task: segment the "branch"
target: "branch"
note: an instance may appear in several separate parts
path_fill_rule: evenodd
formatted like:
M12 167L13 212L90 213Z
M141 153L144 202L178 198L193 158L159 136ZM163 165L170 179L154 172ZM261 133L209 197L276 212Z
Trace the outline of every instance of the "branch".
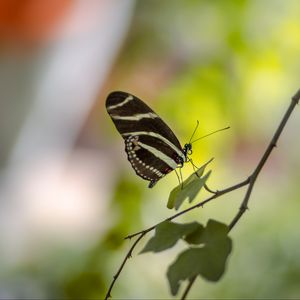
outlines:
M207 203L227 193L231 192L244 186L248 185L245 196L242 202L238 212L233 219L229 225L229 230L232 230L234 226L235 226L247 209L252 190L259 174L264 166L276 144L289 118L295 107L298 103L300 98L300 90L298 90L296 94L292 97L291 103L278 127L272 139L262 157L257 166L251 175L245 180L239 183L229 187L222 190L217 191L210 197L201 202L186 209L164 220L165 221L170 221L196 208L203 207ZM161 222L160 222L146 229L133 234L127 236L125 239L130 239L134 237L139 236L138 237L126 255L116 274L113 276L113 280L111 283L105 298L106 300L111 297L111 292L115 283L123 269L126 263L131 256L134 249L142 238L149 232L155 229ZM186 299L189 292L197 277L193 277L186 288L181 299Z
M127 236L126 235L125 239L130 239L136 236L143 234L145 234L155 229L161 223L166 221L170 221L190 211L196 208L202 207L209 202L227 193L231 192L244 186L249 184L249 182L250 178L247 179L237 184L222 190L216 191L214 195L197 204L190 207L177 213L170 217L146 229Z
M245 197L244 197L238 212L233 219L229 225L229 232L233 229L248 208L248 203L255 183L257 178L269 157L273 149L275 148L279 138L291 114L298 103L300 98L300 88L296 94L292 97L291 102L278 127L274 134L274 135L264 153L258 164L249 178L248 187L246 191ZM186 288L181 299L184 300L188 294L192 286L195 281L195 277L193 277Z

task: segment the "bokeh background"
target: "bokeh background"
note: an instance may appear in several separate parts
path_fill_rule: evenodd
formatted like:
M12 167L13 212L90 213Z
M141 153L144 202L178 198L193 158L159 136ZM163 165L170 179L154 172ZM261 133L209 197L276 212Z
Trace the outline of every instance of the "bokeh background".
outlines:
M214 156L209 186L213 189L220 189L245 179L256 165L289 103L291 97L299 87L300 63L300 3L296 0L181 1L79 0L0 0L0 84L1 98L0 121L0 298L81 299L102 298L113 276L130 245L125 236L154 224L174 213L166 208L168 193L178 183L174 171L150 190L147 183L136 176L127 161L123 144L104 108L105 96L112 90L129 91L149 103L173 129L183 144L188 140L198 119L200 123L197 137L230 124L231 129L195 143L193 161L199 166ZM250 209L231 233L234 247L225 276L216 284L197 280L189 297L201 298L300 298L300 255L299 214L300 210L299 109L295 109L276 148L257 181L250 203ZM126 266L113 291L114 298L170 298L165 272L184 244L178 244L176 248L157 255L150 254L136 255ZM244 193L240 190L218 199L214 202L177 220L206 222L210 217L229 224L238 208ZM191 172L190 166L185 166L184 177Z

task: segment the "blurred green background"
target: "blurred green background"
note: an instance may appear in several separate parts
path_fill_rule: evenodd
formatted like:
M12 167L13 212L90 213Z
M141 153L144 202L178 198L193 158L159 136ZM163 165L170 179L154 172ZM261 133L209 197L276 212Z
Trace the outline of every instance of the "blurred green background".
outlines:
M42 298L95 299L103 298L111 280L132 242L124 241L124 237L159 222L174 213L166 208L168 193L178 183L174 171L150 190L147 183L136 176L126 159L123 143L104 108L105 97L111 90L122 90L132 93L147 102L174 130L182 144L187 142L199 119L198 137L230 124L231 129L195 143L192 159L199 166L214 156L209 186L213 189L221 189L246 179L260 159L293 95L299 87L300 63L300 2L296 0L259 0L207 1L203 0L145 1L95 1L87 9L90 17L63 30L56 18L55 33L23 31L24 26L15 26L13 31L3 31L12 25L2 22L1 83L2 89L1 130L1 223L0 298ZM296 107L278 144L258 179L249 204L250 209L231 233L234 246L225 275L218 284L197 280L190 294L191 298L300 298L300 240L298 223L300 187L299 135L300 115ZM165 272L184 244L158 255L149 254L137 255L150 235L141 243L119 278L112 293L114 299L171 298ZM239 190L218 199L211 203L176 220L206 222L210 217L228 224L238 210L244 190ZM94 58L85 69L75 63L84 57L82 53ZM68 54L66 58L53 62L53 50ZM56 76L67 69L71 72L61 80L68 78L68 86ZM76 2L81 2L81 10L87 1L66 1L69 10L74 9ZM21 133L33 121L29 136ZM186 165L182 174L186 177L193 169ZM77 92L82 80L85 93ZM39 111L37 95L44 101ZM27 1L33 8L36 1ZM92 17L103 22L93 23ZM45 130L36 133L37 127ZM49 89L40 89L47 84Z

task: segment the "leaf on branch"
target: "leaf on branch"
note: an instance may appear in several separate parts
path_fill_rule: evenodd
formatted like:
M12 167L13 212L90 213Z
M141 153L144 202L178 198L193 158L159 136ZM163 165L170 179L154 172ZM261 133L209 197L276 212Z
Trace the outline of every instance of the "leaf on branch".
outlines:
M175 207L176 211L180 207L184 200L188 198L189 199L189 203L191 203L200 191L206 182L212 171L208 171L202 178L201 176L203 175L205 168L207 164L205 164L195 172L191 175L184 181L183 182L183 189L181 184L176 187L171 191L168 201L167 206L169 209L173 209Z
M168 221L164 221L156 227L155 232L155 236L150 239L144 248L140 253L143 253L151 251L154 252L159 252L170 248L176 244L178 240L188 236L196 231L203 230L203 226L199 223L195 222L184 224L175 223Z
M207 223L206 227L201 229L199 228L196 230L192 232L184 237L187 243L200 245L198 244L213 244L215 240L217 243L221 240L225 238L225 239L229 238L227 236L229 229L227 225L225 224L212 219L209 219Z
M172 295L177 295L181 281L190 280L195 276L199 275L210 281L218 281L224 273L227 259L232 249L232 242L228 235L228 226L217 221L213 220L209 220L204 230L195 231L185 238L187 242L194 244L201 244L201 247L196 247L190 248L182 252L168 269L167 276L170 286Z

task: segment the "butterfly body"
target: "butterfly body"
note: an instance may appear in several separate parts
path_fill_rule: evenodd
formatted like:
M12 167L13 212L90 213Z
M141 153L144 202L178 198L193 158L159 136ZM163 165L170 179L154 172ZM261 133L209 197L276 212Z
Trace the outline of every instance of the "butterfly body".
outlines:
M140 99L128 93L116 91L109 94L106 101L106 109L120 134L123 138L125 143L125 149L128 159L137 175L146 180L150 181L149 188L153 187L157 181L178 167L181 167L188 160L187 156L191 150L191 144L186 144L182 147L174 133L164 121L148 106Z

